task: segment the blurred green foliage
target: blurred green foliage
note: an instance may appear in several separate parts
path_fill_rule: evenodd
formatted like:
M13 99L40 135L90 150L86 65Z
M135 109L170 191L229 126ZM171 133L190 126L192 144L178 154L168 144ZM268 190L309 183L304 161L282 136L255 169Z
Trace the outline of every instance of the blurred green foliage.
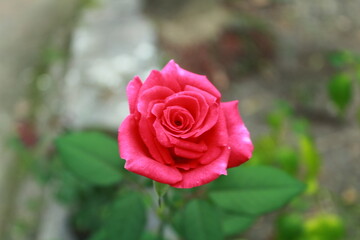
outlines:
M100 132L85 131L67 133L58 137L55 142L56 150L53 167L53 180L58 187L57 195L61 201L72 209L72 226L79 239L101 240L110 239L140 239L162 239L165 227L171 227L184 239L205 239L209 240L232 239L240 234L253 224L259 216L283 207L292 199L303 191L304 185L287 173L269 166L243 166L229 170L229 176L223 177L206 186L190 189L168 189L167 185L156 183L155 188L158 196L163 199L160 207L152 194L150 180L123 170L121 165L125 162L119 159L116 140ZM149 216L148 211L155 213L160 222L158 231L151 229L146 230L145 226Z
M336 51L330 54L328 59L331 67L333 67L333 73L328 83L328 95L330 99L336 107L339 113L339 115L343 117L346 111L351 104L354 97L354 87L356 84L360 84L360 56L355 53L345 50L340 51Z
M316 207L317 199L321 199L321 187L318 182L318 178L321 168L321 158L311 133L310 123L305 119L297 117L291 106L286 102L280 101L268 115L267 120L270 131L255 141L255 149L253 158L248 164L255 165L262 165L264 164L279 167L295 177L304 180L307 186L306 195L299 198L282 211L275 224L277 240L306 240L311 239L326 240L324 239L339 240L344 238L344 227L343 220L337 215L333 213L323 213L321 208L317 210L320 213L314 212L310 216L308 212L313 208Z
M154 186L156 191L152 191L152 181L124 170L123 167L124 161L118 157L118 146L115 138L103 133L94 131L70 132L58 136L54 143L55 149L52 156L50 171L44 170L49 167L35 164L37 155L19 141L12 142L26 166L33 168L35 174L41 182L49 182L56 187L56 195L59 201L68 206L71 211L71 226L77 238L90 240L123 239L157 240L166 238L164 228L171 228L182 239L207 239L211 240L226 239L237 239L263 215L280 209L275 224L275 240L292 240L319 239L341 240L345 235L345 227L342 219L336 214L321 210L309 212L315 205L321 191L318 181L318 175L321 169L321 158L311 133L310 124L304 119L296 116L291 106L286 102L280 101L266 119L270 130L256 139L253 158L246 164L229 170L228 176L223 176L211 183L201 187L190 189L169 189L167 185L156 183ZM158 219L158 229L146 227L148 221L153 221L154 217ZM306 194L298 197L305 190ZM161 198L160 206L157 199Z
M307 184L309 193L316 191L317 181L317 176L320 170L321 160L310 132L309 124L305 119L296 117L294 111L288 103L280 100L276 105L273 111L268 114L267 120L270 130L270 132L258 138L255 142L255 149L252 160L248 163L253 165L266 164L276 166L284 170L293 176L304 180Z

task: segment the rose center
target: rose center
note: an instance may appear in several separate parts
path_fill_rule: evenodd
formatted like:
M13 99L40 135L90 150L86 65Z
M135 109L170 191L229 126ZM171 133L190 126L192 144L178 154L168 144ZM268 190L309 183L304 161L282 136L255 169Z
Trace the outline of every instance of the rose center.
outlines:
M162 123L165 128L170 132L174 134L180 134L189 131L192 127L194 123L194 120L192 116L187 109L177 106L170 106L165 109L164 112L162 119Z

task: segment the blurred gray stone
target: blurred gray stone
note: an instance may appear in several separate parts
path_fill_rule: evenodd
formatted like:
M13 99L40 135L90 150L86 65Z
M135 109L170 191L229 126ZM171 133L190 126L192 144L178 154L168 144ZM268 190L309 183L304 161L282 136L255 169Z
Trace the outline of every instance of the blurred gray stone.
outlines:
M48 0L1 0L0 5L0 155L0 240L13 240L32 239L38 229L38 219L42 209L37 204L43 202L42 189L29 175L28 170L8 143L9 138L16 135L16 127L19 122L28 120L32 103L30 92L34 84L35 69L44 61L43 54L46 48L52 46L64 47L69 37L69 32L79 7L79 1L67 0L62 1ZM48 132L45 137L51 135L49 120L52 114L55 95L51 95L56 91L58 81L61 77L61 67L54 67L50 78L43 79L42 84L38 90L44 99L41 107L36 105L39 123L43 123L40 133Z
M76 128L93 127L102 127L109 128L116 132L119 125L129 112L125 90L126 85L135 75L139 75L144 81L150 70L156 68L157 62L154 31L151 25L141 13L140 1L126 0L101 0L97 8L87 11L75 32L72 48L72 61L66 79L66 83L64 91L64 110L66 114L66 120L69 125Z

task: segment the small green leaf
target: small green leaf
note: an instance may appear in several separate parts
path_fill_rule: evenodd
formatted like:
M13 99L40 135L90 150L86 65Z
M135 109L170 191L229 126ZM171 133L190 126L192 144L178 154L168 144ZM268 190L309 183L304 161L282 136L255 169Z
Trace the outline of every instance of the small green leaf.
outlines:
M304 184L293 178L286 173L276 168L264 166L252 166L248 167L237 167L239 168L229 170L228 176L225 176L214 182L213 189L210 193L210 197L220 208L236 213L254 215L260 215L277 209L283 206L304 190Z
M255 222L256 218L255 216L245 215L244 215L225 214L222 219L222 225L224 232L225 235L228 236L237 235L241 233L247 229Z
M289 104L285 101L279 101L274 111L271 112L267 117L267 121L270 126L271 127L275 130L279 130L284 124L285 121L293 114L293 110Z
M316 179L321 167L320 157L315 146L315 143L309 136L303 135L299 137L299 142L300 156L301 160L307 168L306 179Z
M332 214L325 213L314 217L310 219L305 222L305 233L306 239L336 240L340 240L344 238L345 230L344 222L343 221L339 216Z
M281 167L284 170L288 173L295 176L298 171L299 165L299 158L297 153L293 148L283 145L285 146L280 146L279 145L278 150L276 153L276 159L278 163Z
M78 132L59 137L56 141L56 146L60 155L61 159L68 168L71 171L78 176L92 184L99 185L108 185L113 184L121 180L120 167L120 161L116 141L103 134L95 132Z
M343 67L352 63L353 63L354 57L349 51L338 51L331 54L329 60L331 64L335 67Z
M350 102L352 97L352 85L350 77L346 74L344 73L340 73L333 76L328 85L328 93L330 98L340 111L342 113L343 113Z
M184 212L180 213L176 219L177 223L177 229L182 236L187 240L220 240L224 239L219 216L216 208L208 203L204 201L200 200L194 200L189 202L185 208Z
M276 223L277 231L277 239L282 240L297 240L301 238L303 234L304 230L304 220L302 216L300 214L292 213L293 214L288 214L280 216L277 221Z
M293 131L298 134L308 134L309 132L309 123L306 119L302 118L296 118L298 119L294 119L292 126L293 127Z
M155 181L153 181L155 191L156 191L158 197L161 198L165 195L168 190L170 186L167 184L160 183Z
M120 196L111 207L108 215L105 219L104 223L102 227L99 231L95 233L91 240L103 240L116 239L137 240L141 239L142 234L143 234L146 222L146 216L145 207L140 195L136 193L127 193Z

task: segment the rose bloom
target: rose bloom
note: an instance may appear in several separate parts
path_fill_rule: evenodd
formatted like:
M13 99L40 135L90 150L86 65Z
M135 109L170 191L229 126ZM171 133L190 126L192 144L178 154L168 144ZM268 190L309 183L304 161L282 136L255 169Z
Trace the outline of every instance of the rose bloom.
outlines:
M130 171L149 178L161 183L167 184L179 188L191 188L206 184L227 173L227 168L238 166L248 160L252 156L253 147L248 131L243 122L238 110L238 101L220 102L221 94L206 77L184 70L172 60L160 71L153 70L143 84L137 75L127 86L127 93L129 104L130 114L120 126L118 138L121 158L126 160L125 168Z

